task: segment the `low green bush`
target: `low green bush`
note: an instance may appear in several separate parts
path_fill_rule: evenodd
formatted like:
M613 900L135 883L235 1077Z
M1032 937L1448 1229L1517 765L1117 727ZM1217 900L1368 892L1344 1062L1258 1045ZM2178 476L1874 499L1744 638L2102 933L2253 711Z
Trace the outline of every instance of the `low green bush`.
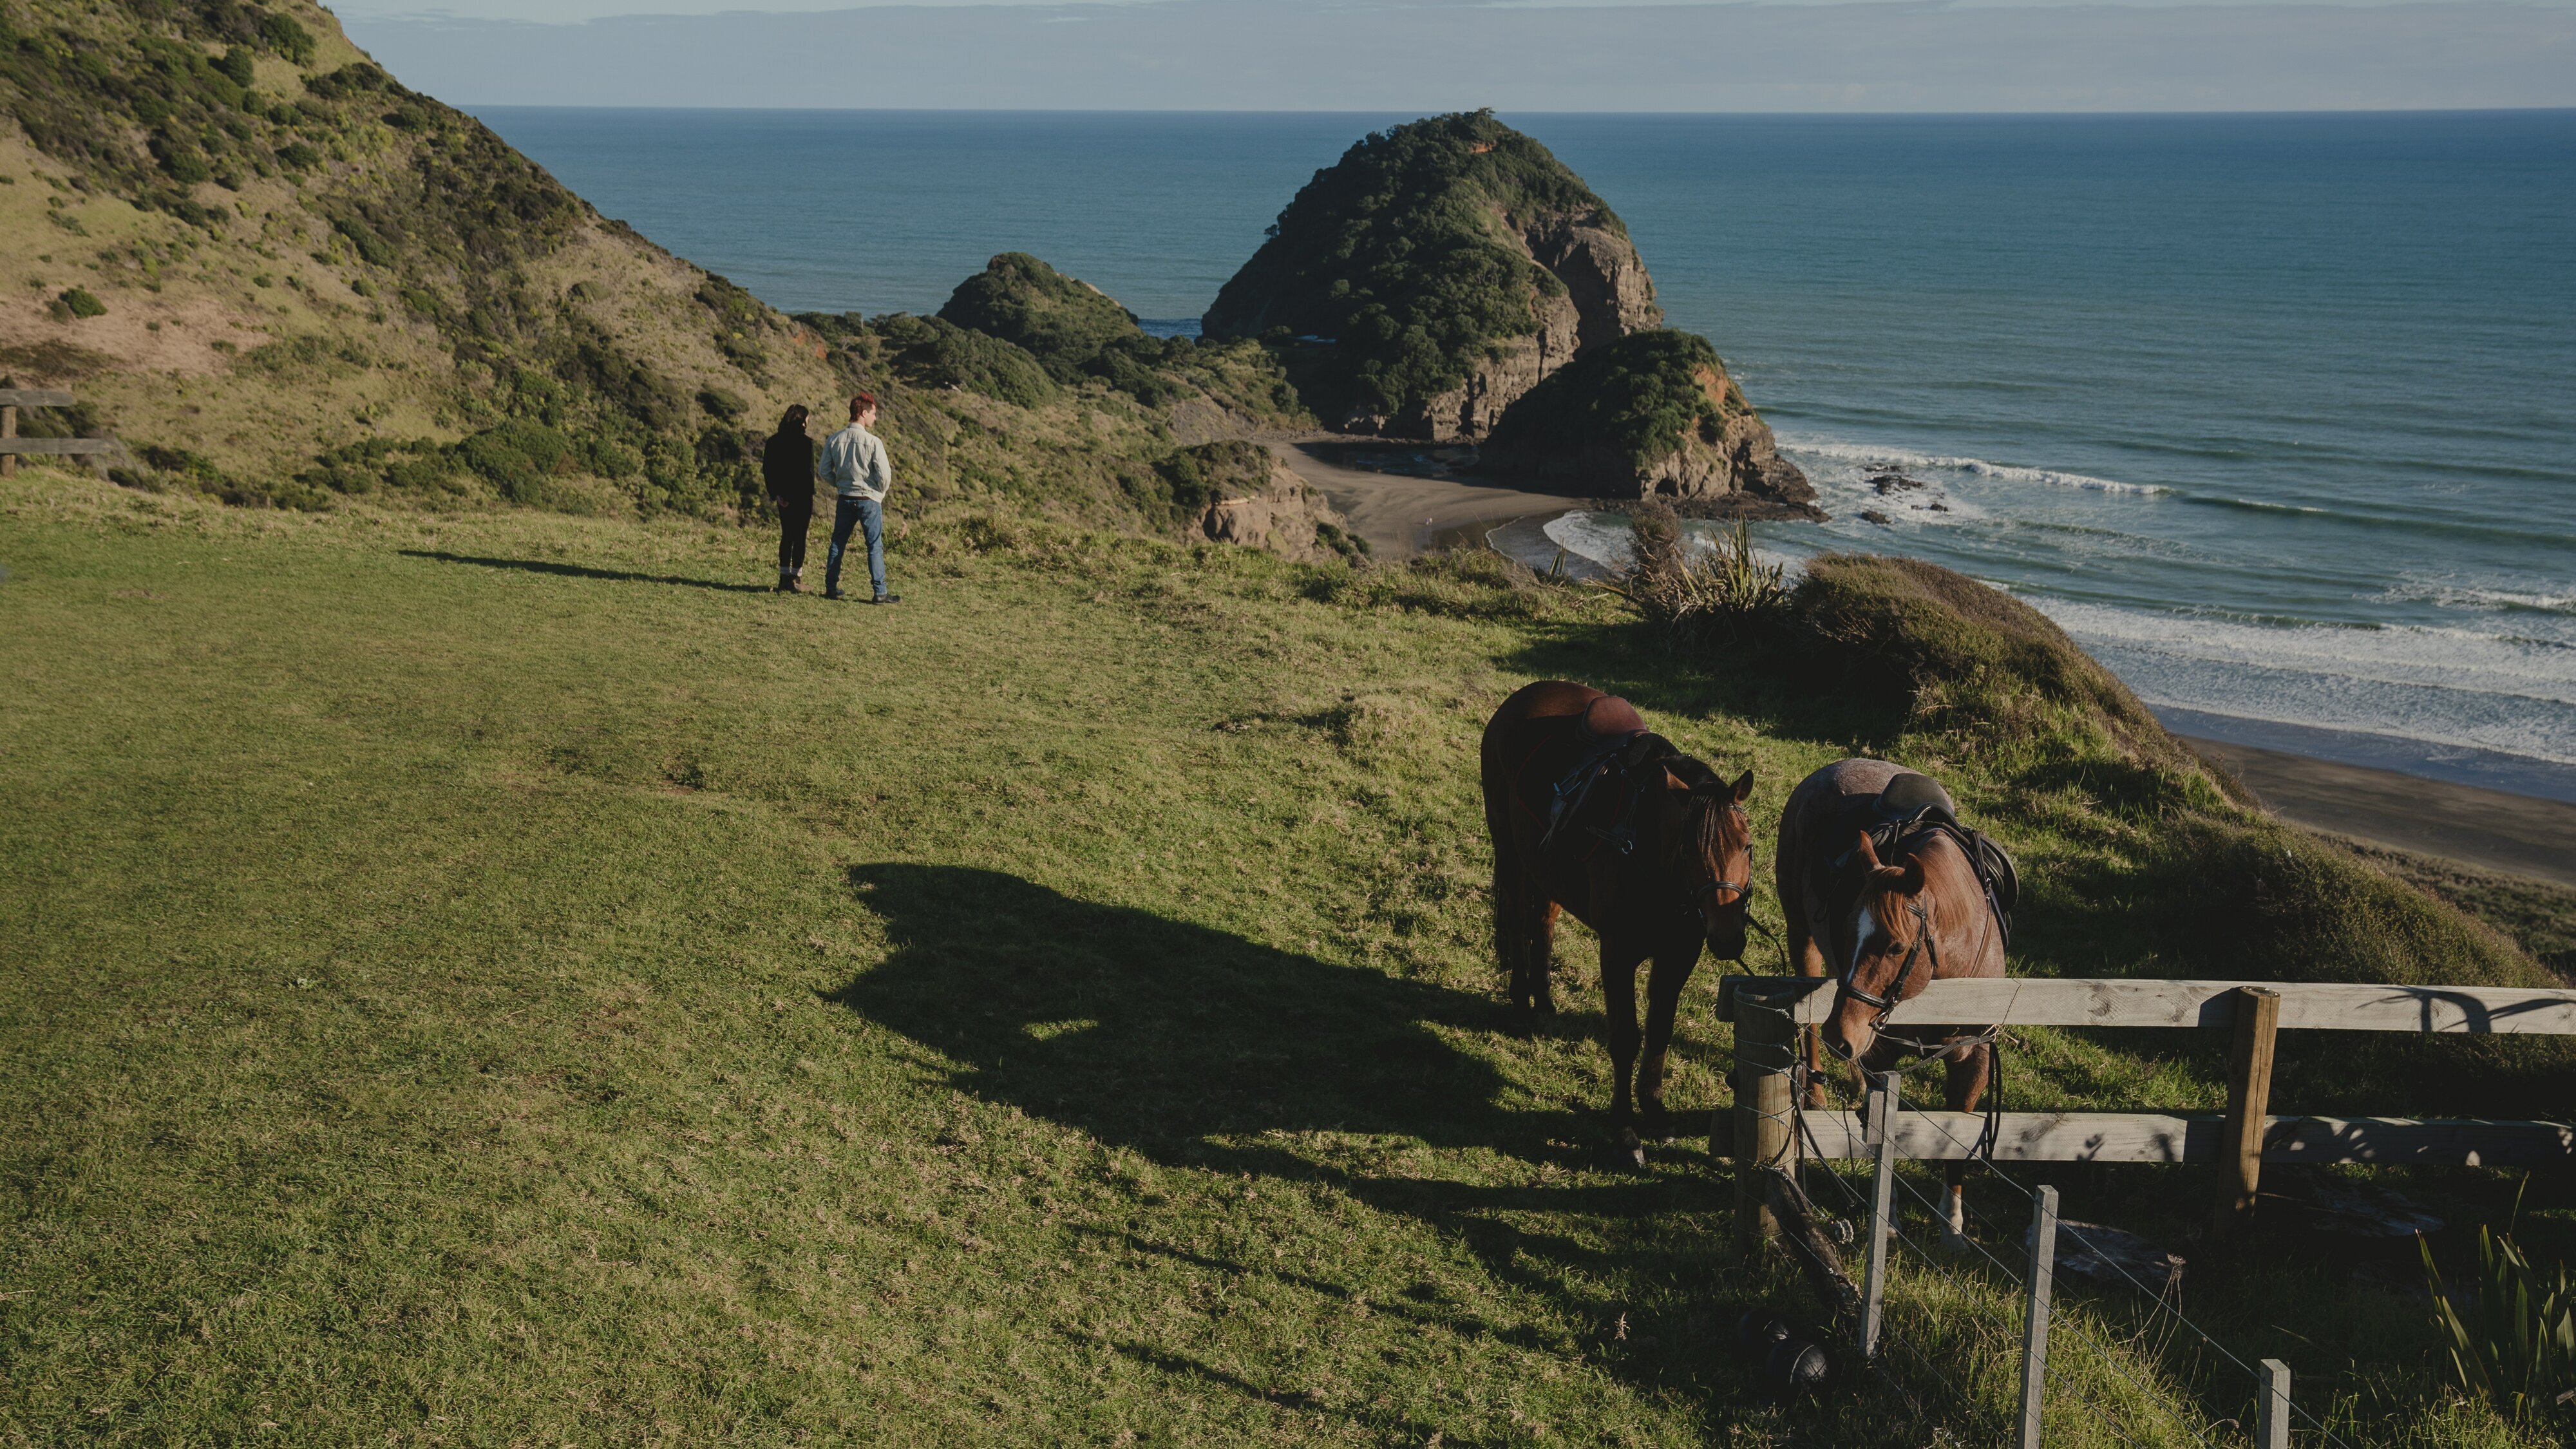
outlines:
M1035 357L1014 342L959 326L940 317L922 317L898 313L875 318L865 329L883 343L888 361L901 379L918 387L974 391L1023 408L1041 407L1059 395L1056 383Z
M92 318L105 315L107 308L96 296L83 288L75 286L62 292L58 300L75 318Z

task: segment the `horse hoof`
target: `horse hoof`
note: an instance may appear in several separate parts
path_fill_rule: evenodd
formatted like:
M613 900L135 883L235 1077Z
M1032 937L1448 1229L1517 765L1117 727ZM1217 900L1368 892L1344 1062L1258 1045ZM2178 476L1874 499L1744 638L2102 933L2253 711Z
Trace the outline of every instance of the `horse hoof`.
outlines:
M1624 1164L1641 1170L1647 1165L1643 1140L1634 1128L1621 1128L1617 1138L1618 1157Z
M1973 1245L1964 1234L1945 1225L1942 1229L1936 1241L1941 1250L1954 1256L1963 1256L1973 1251Z

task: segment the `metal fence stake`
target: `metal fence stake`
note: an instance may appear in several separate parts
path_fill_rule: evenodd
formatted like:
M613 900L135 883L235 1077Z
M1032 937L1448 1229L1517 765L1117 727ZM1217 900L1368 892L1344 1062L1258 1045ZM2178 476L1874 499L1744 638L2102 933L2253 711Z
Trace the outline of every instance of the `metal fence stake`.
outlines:
M1881 1348L1882 1303L1886 1285L1887 1242L1892 1224L1893 1167L1896 1159L1894 1114L1899 1100L1899 1078L1892 1074L1885 1076L1874 1093L1870 1111L1870 1127L1877 1150L1865 1269L1861 1345L1864 1362L1875 1362Z
M2290 1442L2290 1369L2278 1359L2263 1359L2260 1364L2262 1373L2261 1398L2258 1408L2258 1426L2257 1443L2260 1449L2288 1449Z
M2051 1186L2040 1186L2035 1193L2027 1276L2027 1313L2022 1368L2021 1422L2019 1442L2023 1449L2037 1449L2040 1444L2054 1252L2058 1213L2058 1192Z

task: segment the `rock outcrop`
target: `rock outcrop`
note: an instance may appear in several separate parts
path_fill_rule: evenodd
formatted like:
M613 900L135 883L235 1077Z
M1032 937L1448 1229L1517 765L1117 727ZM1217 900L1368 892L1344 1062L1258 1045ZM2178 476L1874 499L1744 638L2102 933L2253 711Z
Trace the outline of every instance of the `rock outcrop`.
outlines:
M1615 213L1542 146L1482 112L1425 119L1366 138L1308 184L1282 213L1270 239L1224 288L1201 322L1210 337L1266 337L1278 344L1310 406L1343 431L1439 442L1482 439L1515 399L1591 346L1661 324L1650 278Z
M1259 548L1302 562L1326 562L1363 550L1345 517L1313 486L1262 445L1243 440L1221 440L1180 449L1156 466L1157 478L1166 495L1169 514L1185 535Z
M1268 477L1253 488L1226 487L1208 502L1197 523L1198 532L1208 539L1262 549L1300 562L1323 563L1347 556L1355 549L1348 521L1320 491L1283 463L1273 460Z
M1663 496L1712 504L1729 516L1821 518L1814 490L1797 467L1779 456L1771 430L1744 400L1710 343L1694 334L1660 330L1634 333L1585 350L1573 363L1534 386L1505 413L1482 450L1482 471L1522 487L1583 497L1624 498Z

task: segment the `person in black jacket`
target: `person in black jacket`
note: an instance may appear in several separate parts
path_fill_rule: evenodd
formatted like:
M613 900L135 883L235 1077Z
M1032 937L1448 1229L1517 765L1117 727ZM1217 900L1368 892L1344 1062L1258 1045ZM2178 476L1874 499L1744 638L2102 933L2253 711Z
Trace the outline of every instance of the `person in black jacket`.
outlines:
M814 446L805 428L809 410L801 404L788 407L777 432L766 441L763 450L763 473L768 494L777 504L781 523L778 592L801 592L801 575L813 507L815 482Z

